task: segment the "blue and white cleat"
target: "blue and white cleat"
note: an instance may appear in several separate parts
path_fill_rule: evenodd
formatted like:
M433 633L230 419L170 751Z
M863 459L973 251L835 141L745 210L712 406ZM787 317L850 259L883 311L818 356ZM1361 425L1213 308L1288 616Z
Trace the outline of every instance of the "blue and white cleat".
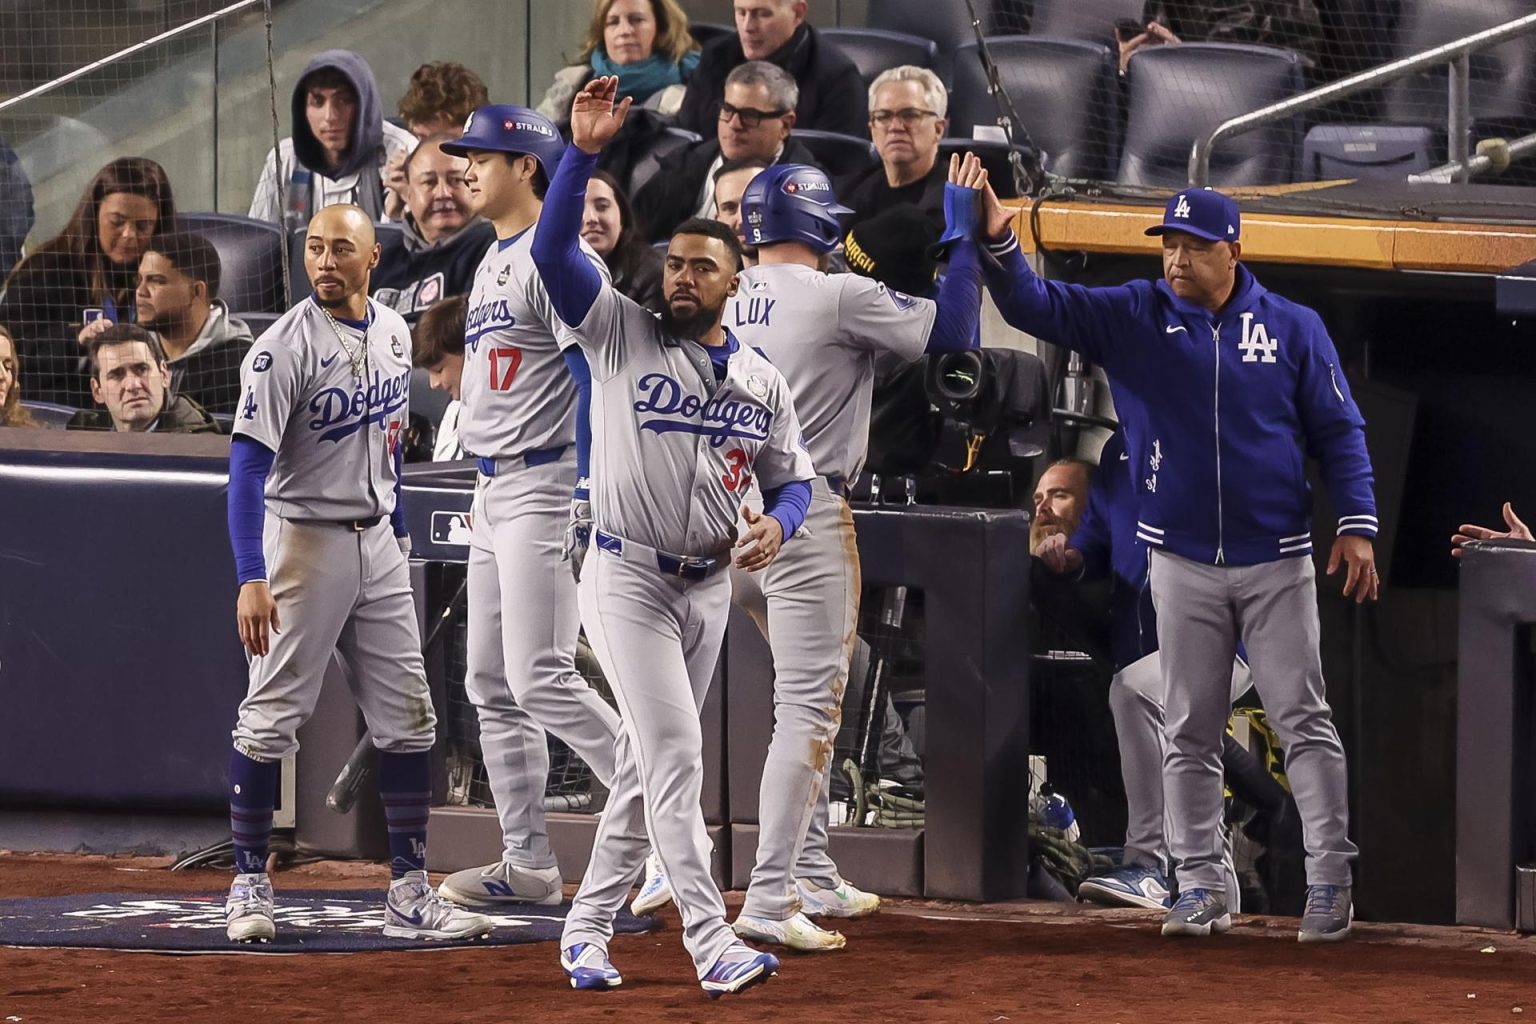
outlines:
M1133 864L1126 865L1102 875L1090 878L1081 883L1078 894L1081 900L1109 906L1125 906L1168 911L1171 905L1170 892L1165 875L1154 867Z
M1303 943L1335 942L1347 938L1351 931L1353 918L1352 891L1350 886L1308 885L1305 911L1300 924L1298 940Z
M561 952L561 965L574 989L603 991L622 985L622 976L611 963L604 949L592 943L578 943Z
M861 890L844 879L834 888L821 888L808 881L797 879L796 884L802 912L811 917L823 916L847 919L863 917L876 913L879 909L881 900L878 895Z
M440 896L430 884L425 870L415 870L392 882L386 896L383 933L386 937L407 939L458 940L477 938L490 932L493 926L492 918L467 911Z
M668 879L657 855L654 852L647 857L645 875L640 890L630 905L630 910L633 915L639 917L653 914L673 900L673 893Z
M263 943L272 941L275 934L274 917L275 899L269 876L264 872L235 875L225 905L227 936L231 942Z
M1181 936L1204 937L1227 932L1232 926L1231 916L1223 900L1212 891L1202 888L1191 888L1181 893L1165 917L1160 933L1165 936Z
M735 942L726 948L701 980L701 986L712 999L728 994L736 994L777 974L780 965L778 959L772 954L755 950L740 942Z

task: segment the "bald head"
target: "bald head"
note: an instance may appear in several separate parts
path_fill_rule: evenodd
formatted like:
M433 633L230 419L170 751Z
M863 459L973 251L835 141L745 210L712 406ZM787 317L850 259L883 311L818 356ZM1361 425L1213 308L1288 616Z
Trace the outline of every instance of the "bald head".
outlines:
M305 266L317 302L335 315L351 319L364 319L367 311L367 295L371 271L377 264L380 252L372 221L366 213L357 206L342 204L323 208L312 218L306 232Z

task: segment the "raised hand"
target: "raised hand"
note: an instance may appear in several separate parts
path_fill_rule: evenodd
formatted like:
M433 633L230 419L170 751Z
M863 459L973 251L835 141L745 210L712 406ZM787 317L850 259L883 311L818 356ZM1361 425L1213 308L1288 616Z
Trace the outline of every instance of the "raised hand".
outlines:
M585 152L595 154L614 138L622 126L632 103L632 97L626 97L616 103L618 76L600 76L592 79L578 92L573 102L570 124L573 144Z
M1509 531L1503 532L1472 524L1462 524L1451 538L1453 546L1452 557L1461 557L1463 544L1473 540L1495 540L1508 539L1529 541L1534 539L1531 530L1516 514L1511 503L1505 502L1501 510Z

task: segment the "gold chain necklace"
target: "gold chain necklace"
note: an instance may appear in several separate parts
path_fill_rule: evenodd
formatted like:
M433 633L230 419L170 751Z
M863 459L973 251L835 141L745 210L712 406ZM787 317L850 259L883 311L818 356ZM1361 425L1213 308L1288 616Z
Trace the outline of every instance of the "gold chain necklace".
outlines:
M355 378L360 381L365 377L367 360L367 335L365 327L362 339L355 347L348 342L347 337L336 320L328 310L322 306L321 310L349 359Z

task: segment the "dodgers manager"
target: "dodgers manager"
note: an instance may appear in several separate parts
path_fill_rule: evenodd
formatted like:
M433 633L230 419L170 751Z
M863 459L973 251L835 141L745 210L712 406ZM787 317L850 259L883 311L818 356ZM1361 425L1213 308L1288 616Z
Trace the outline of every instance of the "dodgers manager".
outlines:
M1311 493L1304 472L1304 452L1316 456L1339 519L1327 566L1330 575L1347 564L1343 593L1365 603L1379 594L1372 542L1378 523L1361 415L1348 389L1335 347L1317 313L1266 290L1241 263L1240 216L1236 202L1214 190L1193 188L1171 197L1162 222L1146 232L1162 238L1163 280L1096 289L1040 279L1029 270L995 195L984 192L989 250L998 262L987 282L1007 323L1088 356L1143 404L1145 427L1131 437L1130 466L1138 495L1136 532L1147 544L1166 699L1164 781L1169 848L1180 891L1162 926L1163 935L1211 935L1231 927L1223 865L1221 750L1237 643L1245 644L1256 687L1286 751L1286 768L1303 824L1309 892L1298 938L1305 943L1345 938L1352 922L1351 864L1358 851L1348 838L1346 759L1325 698L1312 552Z

